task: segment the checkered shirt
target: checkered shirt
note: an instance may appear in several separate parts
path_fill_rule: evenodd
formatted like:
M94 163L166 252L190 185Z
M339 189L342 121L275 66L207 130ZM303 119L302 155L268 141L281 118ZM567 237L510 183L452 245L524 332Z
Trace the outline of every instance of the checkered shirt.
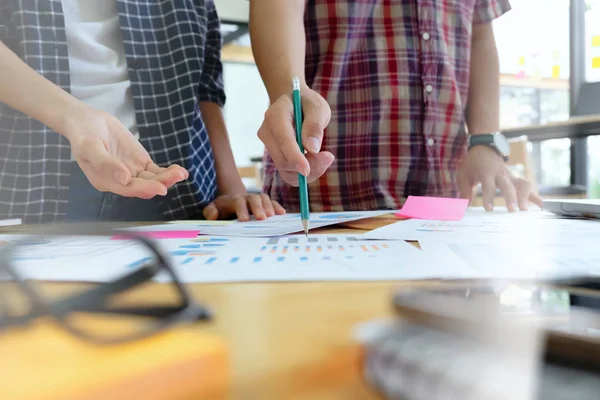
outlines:
M456 172L466 151L465 111L468 89L472 25L478 23L489 23L511 8L507 0L308 0L305 13L306 51L305 71L307 84L327 100L332 110L331 121L325 132L322 149L333 153L337 160L320 179L309 185L309 199L312 211L331 211L377 209L398 209L408 195L457 197ZM265 191L291 211L297 211L299 206L298 189L284 183L275 168L273 161L267 154L265 158Z
M196 215L216 194L216 175L213 156L207 132L199 111L198 101L212 102L223 106L225 101L220 57L221 37L218 17L212 0L183 1L117 0L121 27L141 142L158 165L180 164L189 170L191 178L171 189L163 201L167 218L178 219ZM59 221L66 214L71 153L68 141L41 123L0 103L0 218L20 217L29 222ZM63 14L60 0L14 0L0 2L0 39L36 71L66 91L70 91L70 75Z

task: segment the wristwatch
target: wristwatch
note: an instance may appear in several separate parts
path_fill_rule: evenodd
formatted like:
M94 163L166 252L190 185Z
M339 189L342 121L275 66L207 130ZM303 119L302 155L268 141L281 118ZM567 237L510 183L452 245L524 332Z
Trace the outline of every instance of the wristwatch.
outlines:
M510 145L508 141L504 135L498 131L494 133L475 135L469 135L468 148L470 149L475 146L480 145L488 146L494 150L503 158L505 162L508 161L510 154Z

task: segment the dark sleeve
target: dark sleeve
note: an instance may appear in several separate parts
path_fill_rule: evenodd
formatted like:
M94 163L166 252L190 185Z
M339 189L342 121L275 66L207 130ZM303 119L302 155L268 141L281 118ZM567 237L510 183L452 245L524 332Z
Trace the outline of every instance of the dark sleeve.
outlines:
M508 0L476 0L475 8L474 12L473 21L474 24L479 24L490 23L495 19L501 16L510 10L511 6Z
M0 2L0 40L1 40L7 36L8 36L8 28L5 19L8 14L8 2L1 1L3 2Z
M222 38L220 28L220 21L213 0L207 0L205 4L207 9L207 34L204 52L204 64L199 87L199 101L215 103L222 107L224 106L226 99L224 88L223 75L223 65L221 59Z

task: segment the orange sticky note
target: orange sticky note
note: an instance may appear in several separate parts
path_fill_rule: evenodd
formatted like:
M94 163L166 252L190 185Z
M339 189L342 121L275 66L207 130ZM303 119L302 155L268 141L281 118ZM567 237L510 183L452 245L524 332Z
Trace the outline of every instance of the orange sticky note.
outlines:
M409 196L401 210L395 214L398 216L408 218L434 220L457 221L462 219L469 203L468 199L445 198Z

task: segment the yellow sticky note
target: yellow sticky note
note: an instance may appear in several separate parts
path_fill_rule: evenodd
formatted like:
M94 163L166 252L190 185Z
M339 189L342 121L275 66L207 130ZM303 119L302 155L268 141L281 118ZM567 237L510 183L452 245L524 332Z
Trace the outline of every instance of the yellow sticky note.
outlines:
M229 225L237 221L233 220L180 220L178 221L169 221L169 223L174 224L185 224L203 226L224 226Z
M594 57L592 60L592 68L595 69L600 68L600 57Z
M523 56L519 57L519 64L520 66L524 66L525 64L525 58L526 57Z
M560 66L556 65L555 64L552 68L552 78L558 79L560 76Z
M600 47L600 35L596 36L593 36L592 39L592 47Z

